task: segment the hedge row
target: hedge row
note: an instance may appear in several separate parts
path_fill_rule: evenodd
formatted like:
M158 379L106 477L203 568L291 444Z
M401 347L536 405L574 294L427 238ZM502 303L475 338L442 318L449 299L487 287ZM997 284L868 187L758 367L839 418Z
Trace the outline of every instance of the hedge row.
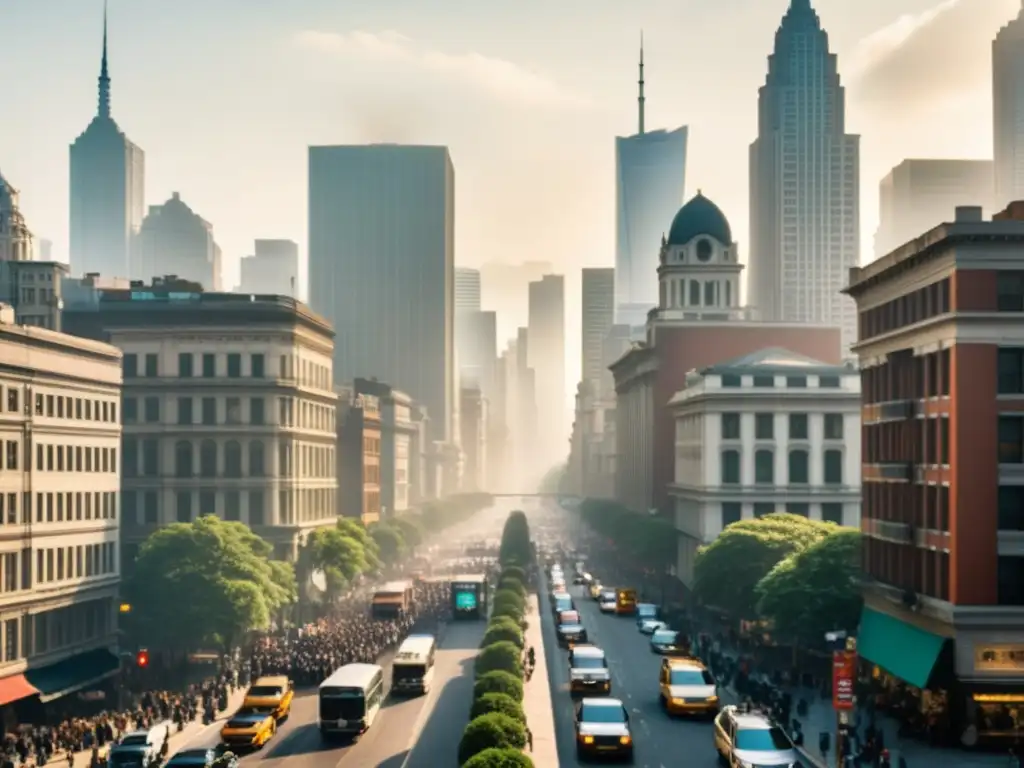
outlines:
M501 568L492 604L491 614L475 664L475 679L470 719L459 745L458 758L463 768L533 768L533 761L522 751L526 746L526 719L522 704L524 689L523 653L528 570L532 559L532 550L526 518L522 511L513 511L506 522L502 537L499 560Z

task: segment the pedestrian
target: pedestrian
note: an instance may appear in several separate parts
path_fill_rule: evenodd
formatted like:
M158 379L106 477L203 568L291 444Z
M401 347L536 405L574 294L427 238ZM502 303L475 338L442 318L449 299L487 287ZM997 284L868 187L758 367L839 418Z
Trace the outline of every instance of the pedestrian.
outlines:
M526 731L526 740L528 749L531 753L533 750L533 735L531 730L527 726Z

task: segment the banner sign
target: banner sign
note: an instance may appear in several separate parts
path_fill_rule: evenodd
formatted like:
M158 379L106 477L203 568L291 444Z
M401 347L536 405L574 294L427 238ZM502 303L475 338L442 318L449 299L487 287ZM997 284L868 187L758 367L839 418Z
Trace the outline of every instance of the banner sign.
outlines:
M839 711L853 710L855 702L855 695L854 691L856 679L856 672L858 656L857 652L844 650L833 652L833 708Z

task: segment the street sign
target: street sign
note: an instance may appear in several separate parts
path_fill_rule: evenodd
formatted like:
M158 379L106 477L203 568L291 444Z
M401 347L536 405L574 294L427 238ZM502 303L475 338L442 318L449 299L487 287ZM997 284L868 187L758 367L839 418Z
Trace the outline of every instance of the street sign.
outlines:
M856 671L858 656L856 652L844 650L833 652L833 707L838 711L844 711L853 710L855 703L855 693Z

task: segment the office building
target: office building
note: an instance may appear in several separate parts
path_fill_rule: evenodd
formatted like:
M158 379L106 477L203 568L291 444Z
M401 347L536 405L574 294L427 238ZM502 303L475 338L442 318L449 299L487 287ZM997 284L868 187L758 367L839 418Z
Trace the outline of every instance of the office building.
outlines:
M481 275L480 270L463 267L455 267L455 307L456 313L467 312L479 312L481 308Z
M111 106L111 80L109 72L106 15L104 14L102 51L97 112L83 133L79 135L70 147L70 270L76 275L95 273L113 277L130 277L138 272L132 268L131 250L133 239L140 227L144 216L145 157L142 149L130 141L112 117Z
M546 274L550 274L554 271L550 262L536 261L529 261L516 264L490 262L483 265L481 269L481 287L482 305L497 313L498 325L497 330L498 338L505 339L515 337L517 328L528 324L528 299L529 283L539 280Z
M251 294L272 294L290 296L297 299L302 295L299 284L299 253L298 246L294 241L282 239L256 239L253 254L242 258L240 262L240 282L235 292Z
M539 459L551 465L563 460L568 436L566 413L568 397L565 378L565 298L564 277L560 275L545 275L538 281L529 284L529 337L527 361L535 376L537 415L540 432L535 434L535 449Z
M853 302L841 293L849 269L859 264L859 136L845 133L845 94L837 67L837 57L830 52L828 38L809 0L793 0L777 32L766 80L759 92L758 137L750 146L750 228L751 248L749 285L750 303L765 320L822 324L842 328L844 355L857 336Z
M488 465L489 459L487 449L488 421L488 402L479 385L468 381L460 388L460 443L463 454L462 490L468 492L478 492L487 489Z
M381 429L380 470L380 514L384 517L409 511L412 501L412 467L416 428L411 414L416 405L409 395L381 382L358 378L352 383L355 394L366 394L376 397L379 404Z
M112 346L47 330L16 325L13 309L0 305L0 359L6 363L0 371L0 443L4 443L0 479L0 529L4 532L0 555L0 625L3 635L0 659L0 702L11 716L36 711L44 703L91 687L113 697L118 689L111 678L119 671L117 622L120 569L118 499L120 426L121 352Z
M51 240L44 238L38 238L36 241L36 259L40 261L52 261L53 244Z
M1005 707L1024 696L1024 671L1020 664L1024 621L1024 413L1019 406L1024 389L1024 286L1019 255L1024 245L1024 205L1016 204L987 222L980 207L960 207L952 222L937 226L882 259L850 272L849 294L857 301L863 413L862 496L863 567L867 577L857 650L861 657L881 670L881 682L897 681L923 691L941 688L944 695L935 701L952 741L968 746L1001 740L1014 721Z
M454 264L454 170L447 148L438 146L370 145L310 147L309 152L309 273L311 306L331 322L338 333L335 351L335 382L343 383L359 376L387 381L429 408L431 440L450 440L457 401L455 359Z
M938 222L949 220L957 206L968 204L981 204L989 210L993 196L993 162L985 160L910 159L900 163L881 181L879 193L880 209L880 221L875 240L875 257L880 258L932 228Z
M244 523L273 545L278 559L294 559L305 532L334 524L336 517L336 397L331 382L333 331L325 320L291 297L190 292L188 284L164 283L148 286L137 284L130 290L103 290L97 300L65 308L65 324L79 334L110 341L124 352L122 476L122 531L126 566L133 562L139 545L159 527L209 514Z
M1014 201L1024 199L1024 5L1016 18L1001 29L992 43L993 111L995 196L994 207L1001 208Z
M490 395L493 388L497 355L497 313L490 311L471 311L467 310L456 314L456 333L460 381L474 383L481 388L486 397Z
M860 526L860 375L855 367L830 365L782 349L770 348L688 373L686 385L668 403L675 420L675 469L672 490L679 536L677 574L682 583L692 587L693 566L699 548L709 544L730 524L782 511L850 527Z
M367 525L381 521L381 487L382 420L379 399L372 395L357 393L352 387L337 387L338 400L337 417L338 450L337 455L338 499L338 516L353 518Z
M143 222L137 239L134 263L137 268L134 278L146 282L160 275L175 275L183 279L200 284L205 291L219 292L221 284L221 252L214 239L212 225L194 212L182 201L179 192L174 192L169 200L158 206L151 206Z
M584 381L589 381L599 393L607 368L604 358L604 347L614 322L614 292L615 270L611 268L583 268L582 275L581 304L582 308L581 325L581 376Z

